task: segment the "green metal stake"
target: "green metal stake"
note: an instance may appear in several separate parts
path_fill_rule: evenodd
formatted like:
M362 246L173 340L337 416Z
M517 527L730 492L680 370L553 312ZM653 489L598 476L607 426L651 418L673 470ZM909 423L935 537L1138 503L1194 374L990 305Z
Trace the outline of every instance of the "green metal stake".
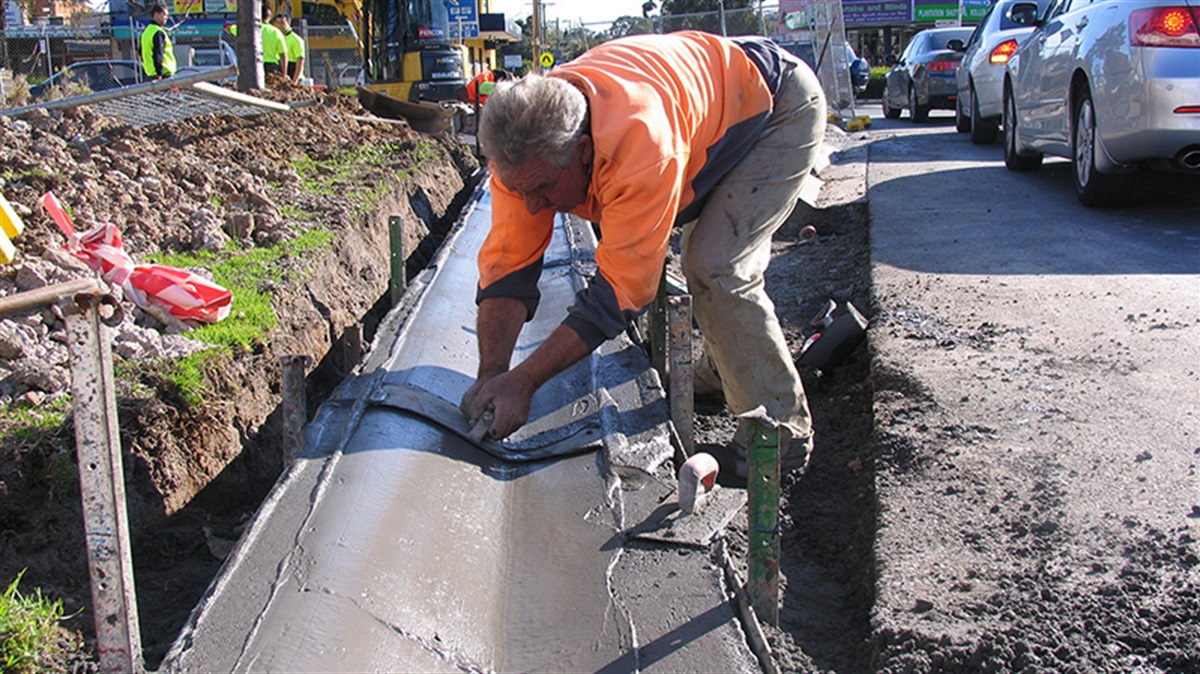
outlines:
M403 222L401 217L393 215L388 218L389 229L391 282L389 288L391 305L394 306L398 304L406 289L405 256L403 234Z
M779 613L779 568L780 546L779 523L780 483L780 435L777 422L767 416L761 407L741 417L747 422L750 441L748 450L747 481L749 516L749 530L748 591L751 605L760 620L772 625L778 625Z

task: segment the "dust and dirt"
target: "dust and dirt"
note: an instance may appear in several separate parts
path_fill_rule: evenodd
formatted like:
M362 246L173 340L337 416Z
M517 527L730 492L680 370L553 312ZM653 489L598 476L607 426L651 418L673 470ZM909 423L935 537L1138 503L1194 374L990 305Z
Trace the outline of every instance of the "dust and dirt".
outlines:
M293 87L257 94L297 106L290 111L247 118L212 116L137 130L82 108L59 112L33 111L16 120L0 116L0 188L26 223L15 262L0 268L0 296L91 274L61 249L64 238L39 204L42 194L52 191L72 215L79 230L110 221L120 229L125 251L140 264L160 254L269 249L320 229L331 233L328 246L284 250L259 277L257 291L269 296L275 324L265 336L215 354L200 365L200 402L193 401L169 376L172 361L205 347L127 304L128 317L117 330L112 344L119 374L117 388L143 642L148 666L155 667L281 468L280 357L297 353L314 359L307 380L307 400L313 409L353 364L344 339L349 326L369 341L388 304L389 261L388 216L401 216L410 275L426 265L469 191L478 163L467 146L453 136L428 136L391 120L371 121L352 97ZM21 588L39 587L50 598L62 599L71 618L66 625L91 637L93 628L70 406L65 326L60 312L52 307L0 319L0 408L4 409L0 447L0 577L11 579L27 568ZM235 300L233 321L246 320Z

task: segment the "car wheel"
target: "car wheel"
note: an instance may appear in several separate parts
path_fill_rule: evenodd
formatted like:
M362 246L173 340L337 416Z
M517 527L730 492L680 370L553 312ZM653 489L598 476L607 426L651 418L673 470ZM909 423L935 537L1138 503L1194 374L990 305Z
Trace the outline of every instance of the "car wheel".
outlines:
M884 116L888 119L898 119L901 115L903 109L892 107L889 103L885 95L883 106Z
M1018 155L1017 144L1017 117L1012 94L1007 89L1004 94L1003 124L1004 132L1004 160L1007 169L1014 171L1033 171L1041 166L1043 155L1039 152L1032 152L1026 155Z
M1083 205L1091 207L1103 207L1123 205L1129 202L1133 192L1134 173L1103 174L1097 170L1095 161L1097 146L1095 111L1089 91L1085 88L1081 92L1075 111L1072 139L1072 158L1074 181L1078 198Z
M972 118L963 112L961 97L956 98L955 113L955 121L956 131L960 133L967 133L972 131Z
M918 105L915 88L910 85L909 90L909 105L910 115L913 122L921 123L927 121L930 110L929 106L922 106Z
M973 85L969 91L969 102L971 114L971 140L973 144L980 145L985 145L994 143L998 135L998 126L993 122L985 121L982 117L979 110L978 100Z

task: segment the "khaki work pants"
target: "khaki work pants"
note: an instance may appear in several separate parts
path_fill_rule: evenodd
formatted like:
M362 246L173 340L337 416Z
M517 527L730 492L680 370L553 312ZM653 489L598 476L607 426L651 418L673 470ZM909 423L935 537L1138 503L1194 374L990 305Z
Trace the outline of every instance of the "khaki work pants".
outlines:
M797 61L778 91L768 125L747 156L723 178L710 195L697 220L684 224L681 240L682 266L693 301L694 315L704 335L704 355L715 368L731 412L741 414L762 405L781 426L784 453L803 454L792 459L806 459L811 447L811 419L803 388L770 298L765 292L764 273L769 263L771 238L794 209L803 181L815 164L824 135L826 118L825 99L818 79L808 67ZM702 366L697 368L698 384L706 378ZM745 448L746 438L733 438ZM739 436L744 436L744 424L739 424Z

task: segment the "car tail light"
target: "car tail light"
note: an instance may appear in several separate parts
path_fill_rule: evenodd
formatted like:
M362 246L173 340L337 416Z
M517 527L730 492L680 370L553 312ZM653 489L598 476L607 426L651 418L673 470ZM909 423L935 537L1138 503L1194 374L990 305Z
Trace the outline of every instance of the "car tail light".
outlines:
M1198 30L1198 20L1193 10L1185 6L1174 6L1142 9L1132 12L1130 16L1131 45L1136 46L1167 47L1187 47L1200 48L1200 30Z
M934 61L929 63L926 67L927 70L933 72L952 72L956 70L958 63L955 61Z
M1004 64L1008 62L1012 54L1017 50L1018 44L1016 40L1009 39L996 46L990 54L989 61L994 64Z

